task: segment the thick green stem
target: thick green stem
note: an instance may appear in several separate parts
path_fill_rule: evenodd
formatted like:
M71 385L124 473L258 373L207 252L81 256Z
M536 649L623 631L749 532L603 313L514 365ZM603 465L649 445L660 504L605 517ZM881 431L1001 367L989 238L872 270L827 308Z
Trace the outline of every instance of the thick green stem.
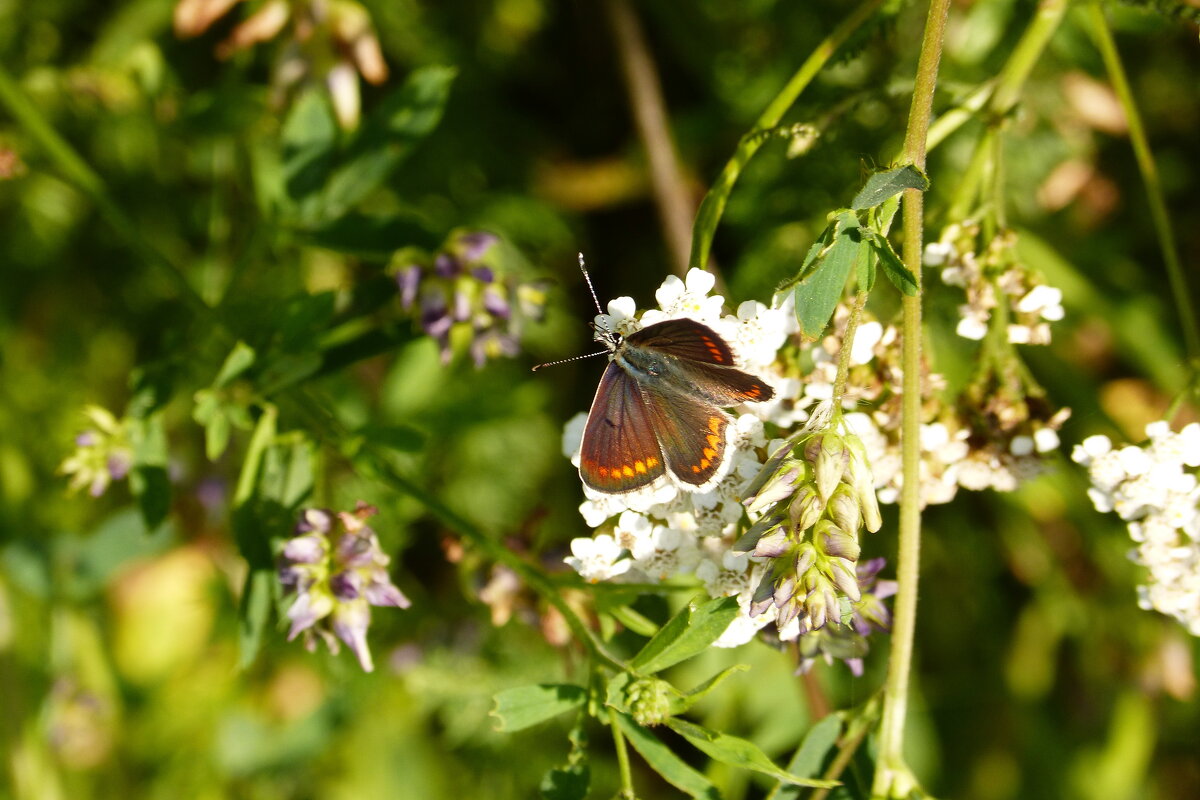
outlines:
M1180 258L1158 171L1132 91L1103 9L1097 0L1091 0L1088 7L1093 35L1128 122L1130 139L1146 190L1149 209L1163 256L1183 331L1187 354L1193 370L1197 369L1200 358L1200 334L1192 296Z
M735 152L702 202L693 229L689 267L703 269L707 267L713 237L729 196L745 165L769 137L761 135L763 131L775 128L803 90L826 64L836 51L882 4L883 0L866 0L818 45L756 121L753 129L742 137Z
M903 758L903 738L914 643L919 572L921 521L920 497L921 325L921 269L923 222L923 194L917 190L906 190L902 199L904 236L903 261L917 280L918 294L903 297L902 384L902 430L901 434L903 481L900 503L899 548L897 566L898 589L879 740L878 760L872 788L872 797L904 797L916 784ZM931 0L925 27L904 146L903 160L925 170L926 144L949 4L949 0Z

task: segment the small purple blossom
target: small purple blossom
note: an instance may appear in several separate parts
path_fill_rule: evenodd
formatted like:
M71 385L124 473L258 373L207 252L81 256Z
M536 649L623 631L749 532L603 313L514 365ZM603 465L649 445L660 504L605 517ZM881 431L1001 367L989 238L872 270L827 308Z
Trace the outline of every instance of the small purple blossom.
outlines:
M422 276L422 270L420 266L415 264L398 270L395 276L401 300L401 307L405 310L411 309L416 299Z
M499 241L499 237L489 232L479 231L460 235L458 242L463 259L470 264L480 261Z
M280 555L278 577L286 593L296 595L286 614L290 622L288 641L303 635L306 648L313 650L319 637L335 654L343 643L352 651L365 671L372 671L373 665L366 638L370 622L370 605L409 608L410 602L391 581L386 568L391 561L383 551L374 532L365 522L378 511L361 501L354 511L335 514L323 509L308 509L302 512L294 537L285 543Z
M458 260L448 253L442 252L437 255L434 260L434 271L439 277L446 278L450 278L456 276L461 270L461 265Z
M69 490L76 491L85 487L91 496L97 497L103 494L112 482L126 479L134 465L134 452L126 419L119 420L110 412L98 406L87 406L83 412L92 425L74 437L75 451L60 464L59 472L70 476Z

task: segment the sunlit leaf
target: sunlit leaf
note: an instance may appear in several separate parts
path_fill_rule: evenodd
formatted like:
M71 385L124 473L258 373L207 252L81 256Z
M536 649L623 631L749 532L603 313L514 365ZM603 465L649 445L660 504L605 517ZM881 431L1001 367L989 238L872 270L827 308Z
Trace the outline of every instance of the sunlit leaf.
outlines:
M517 731L535 725L579 706L586 700L587 692L584 687L570 684L540 684L513 688L497 693L494 698L495 705L490 714L497 719L496 730L507 732Z
M831 242L818 257L816 262L803 280L795 287L796 315L804 337L811 340L818 338L826 327L843 295L847 281L864 251L863 236L856 217L852 212L844 212L838 216Z
M649 730L639 725L627 714L619 712L614 715L616 723L631 745L662 778L690 796L704 800L720 800L721 796L714 785L702 774L687 764Z
M841 734L843 723L840 714L830 714L817 722L808 730L787 766L787 772L802 778L809 778L819 775L823 766ZM801 789L792 785L783 785L778 792L779 800L797 800L804 794Z
M872 174L851 203L851 209L862 210L880 205L890 198L908 189L927 190L929 186L929 179L912 164Z
M698 605L690 604L668 621L630 662L631 666L642 674L652 674L699 654L709 647L728 627L740 610L735 597L722 597L708 600Z
M716 731L673 717L666 724L711 758L730 765L766 774L780 781L808 787L825 788L836 786L839 782L806 778L789 773L772 762L756 744L745 739Z

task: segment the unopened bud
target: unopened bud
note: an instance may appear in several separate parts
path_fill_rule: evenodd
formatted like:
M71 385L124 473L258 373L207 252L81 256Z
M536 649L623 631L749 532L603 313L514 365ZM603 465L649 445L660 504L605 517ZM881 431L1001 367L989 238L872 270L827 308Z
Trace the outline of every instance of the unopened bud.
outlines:
M785 521L785 517L782 513L768 515L754 523L738 541L734 544L732 549L737 552L749 552L755 549L760 539L780 526Z
M755 547L752 554L758 557L776 558L783 555L791 546L787 532L777 527L774 531L760 538Z
M670 704L674 691L670 684L658 678L646 678L634 682L626 689L626 696L632 716L641 725L648 727L663 724L670 716Z
M800 487L789 507L789 514L792 522L798 532L806 530L814 525L824 511L825 505L814 486L808 484Z
M771 477L756 494L743 501L748 511L752 514L758 513L787 498L794 492L796 486L807 477L808 468L805 463L796 459L790 459L784 461Z
M874 478L861 440L855 435L846 436L846 442L852 454L850 465L851 482L861 509L863 526L870 532L877 532L882 524L874 483Z
M839 591L853 602L858 602L861 598L861 594L854 568L853 563L841 558L834 558L831 563L830 576Z
M815 531L814 540L826 556L846 559L852 562L857 561L861 551L860 545L855 537L826 520L822 522L827 524L818 524Z
M811 544L806 542L800 546L796 561L796 574L800 576L804 576L816 561L817 554L815 549Z
M845 471L849 457L849 453L844 444L841 437L833 433L826 433L821 438L821 447L814 466L814 476L817 489L820 497L827 501L840 482Z
M795 445L797 437L793 436L786 441L772 453L754 478L744 490L747 498L744 502L749 503L759 494L768 481L774 477L783 465L792 455L792 450Z
M857 496L848 486L842 485L834 493L828 502L831 517L843 531L852 532L857 531L861 523L860 505Z
M774 604L778 607L782 608L794 596L795 592L796 581L794 576L789 575L784 577L776 584L773 595Z

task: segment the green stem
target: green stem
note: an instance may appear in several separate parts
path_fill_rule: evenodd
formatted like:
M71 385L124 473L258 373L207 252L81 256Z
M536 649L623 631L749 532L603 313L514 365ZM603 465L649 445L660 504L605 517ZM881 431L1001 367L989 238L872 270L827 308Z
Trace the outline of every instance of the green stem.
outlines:
M0 64L0 101L63 174L65 178L88 196L108 223L144 261L157 269L173 283L182 299L195 310L205 313L212 311L184 276L166 256L145 241L137 224L127 216L111 197L103 180L53 127L4 67Z
M1165 263L1183 331L1187 354L1194 370L1200 358L1200 332L1190 290L1178 253L1177 245L1156 165L1134 97L1110 28L1103 9L1096 0L1092 0L1088 5L1088 12L1091 18L1093 35L1128 122L1130 140L1145 187L1151 216Z
M612 730L622 788L620 796L624 800L636 800L636 795L633 784L630 762L624 737L620 729L616 716L616 709L608 708L609 726Z
M916 784L903 758L903 737L914 645L919 572L921 523L920 494L921 328L921 278L923 197L920 191L906 190L903 197L903 261L918 281L917 295L903 297L902 386L902 430L901 434L903 481L900 502L899 542L897 568L898 589L879 740L878 760L872 788L872 797L904 797ZM926 144L950 0L931 0L922 42L902 159L924 171L926 164Z
M524 560L438 500L425 489L395 469L386 456L370 443L365 443L349 458L357 470L376 479L396 491L421 503L432 517L469 541L489 558L510 568L532 589L560 613L576 637L595 659L617 670L625 670L627 665L610 653L564 599L552 582ZM294 398L317 431L327 440L336 443L348 441L349 435L311 392L305 392Z
M693 227L692 243L689 267L703 269L708 264L712 240L730 194L744 167L762 145L771 137L760 135L763 130L775 128L803 90L826 64L836 51L882 4L883 0L866 0L839 24L814 50L756 121L751 131L742 137L733 155L702 202Z
M833 415L831 425L835 429L842 415L842 402L847 386L853 341L862 315L868 292L860 289L856 294L840 347L839 358L832 399L833 406L832 411Z
M1070 0L1042 0L1035 15L997 77L996 87L989 104L989 111L996 117L1006 116L1018 102L1026 80L1063 19Z

